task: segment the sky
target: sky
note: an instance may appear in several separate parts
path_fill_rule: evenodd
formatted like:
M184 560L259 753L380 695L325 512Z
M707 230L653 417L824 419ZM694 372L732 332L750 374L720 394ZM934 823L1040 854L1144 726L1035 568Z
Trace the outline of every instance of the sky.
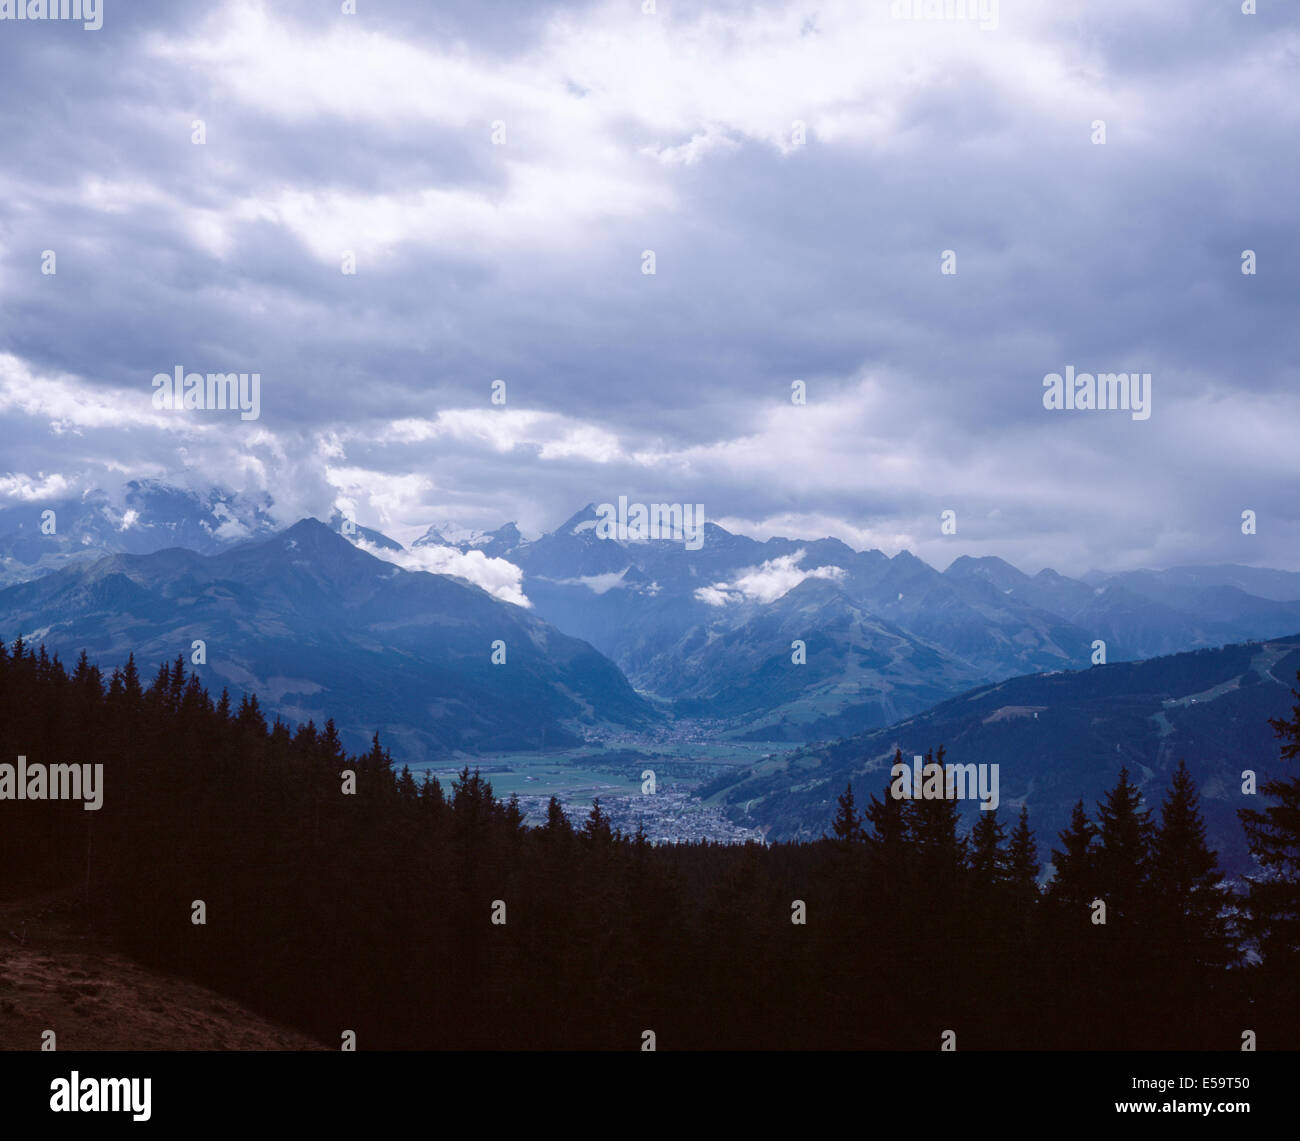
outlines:
M554 528L588 502L701 502L710 521L757 538L837 536L857 548L909 549L940 569L960 555L999 555L1030 573L1232 562L1300 569L1299 327L1300 7L1266 0L1249 16L1238 1L1002 0L982 18L910 19L888 0L847 3L434 3L220 0L105 0L98 31L69 20L0 22L0 506L48 501L142 477L269 498L281 522L339 511L408 543L434 521L487 529L513 519L527 535ZM155 376L175 371L259 375L259 414L155 407ZM1150 412L1044 408L1044 376L1076 372L1150 374Z

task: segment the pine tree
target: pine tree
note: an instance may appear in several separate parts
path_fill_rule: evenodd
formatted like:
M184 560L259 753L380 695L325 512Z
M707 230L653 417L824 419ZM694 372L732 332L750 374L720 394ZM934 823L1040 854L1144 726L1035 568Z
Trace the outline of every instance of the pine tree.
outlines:
M855 807L851 780L846 786L845 792L838 798L838 810L833 822L833 828L836 839L846 845L858 843L863 839L862 819Z
M864 837L874 857L878 859L890 856L889 862L901 863L901 856L906 849L910 836L909 824L903 801L892 796L891 791L892 781L887 781L883 796L879 799L873 794L863 814ZM894 764L902 764L901 751L896 749Z
M599 798L595 798L591 811L584 825L583 834L587 841L593 844L602 844L609 843L613 838L609 817L601 808Z
M143 691L133 653L130 653L122 673L123 691L129 708L135 709L139 707L143 697Z
M406 803L414 803L418 797L418 788L408 766L404 764L397 779L397 789Z
M1040 869L1036 840L1030 828L1028 808L1022 805L1007 847L1002 897L1005 902L1006 928L1010 938L1018 941L1018 953L1022 954L1027 942L1036 938L1040 930L1041 914L1039 906L1040 894L1037 881ZM1026 999L1033 992L1030 984L1025 993Z
M483 778L477 768L471 774L467 764L452 783L451 805L459 828L468 829L492 817L494 798L490 783Z
M1082 915L1084 909L1096 897L1096 880L1093 841L1097 831L1087 816L1082 799L1074 807L1069 824L1059 835L1062 847L1051 851L1054 874L1048 889L1050 897L1068 913Z
M1156 922L1156 941L1161 949L1197 965L1222 967L1232 962L1236 957L1224 915L1230 896L1222 881L1215 853L1207 847L1205 825L1198 806L1199 795L1185 764L1181 759L1162 807L1160 822L1155 834L1151 866L1152 889L1151 902Z
M997 818L997 808L990 811L981 810L977 821L971 830L968 843L970 867L980 885L993 887L1003 883L1007 875L1007 854L1004 848L1004 830Z
M171 669L168 663L164 662L160 664L159 670L147 692L149 698L157 707L166 708L171 684Z
M211 701L201 682L199 675L195 672L190 675L181 699L180 708L183 714L192 719L197 719L198 715L210 713L212 708Z
M186 679L185 667L183 656L178 654L173 665L167 697L169 707L174 711L178 711L182 701Z
M1248 901L1248 928L1267 966L1290 978L1294 994L1296 977L1300 972L1300 773L1292 777L1266 779L1258 792L1277 801L1265 809L1240 809L1238 813L1251 852L1259 866L1259 873L1251 877ZM1270 726L1283 742L1280 752L1282 761L1295 761L1300 755L1300 704L1293 706L1291 719L1270 719ZM1292 689L1292 696L1300 700L1300 691Z
M941 744L936 754L927 752L922 770L923 779L936 765L940 771L939 783L942 795L933 798L922 796L920 789L914 789L907 811L911 838L916 847L923 876L954 880L965 862L965 841L959 834L959 809L943 774L945 751Z
M372 735L372 745L369 752L362 761L361 767L372 787L377 787L382 775L391 769L391 757L381 745L378 730ZM334 730L332 719L327 726L327 732ZM325 747L329 750L329 744L326 740Z
M518 832L523 830L525 817L520 805L518 794L513 792L503 809L503 819L508 829L512 832Z
M260 738L267 732L267 725L256 694L245 694L242 699L236 717L236 721L251 738Z
M294 735L295 746L302 755L310 758L315 756L316 748L317 732L313 719L309 719L305 722L300 723Z
M1143 905L1154 831L1150 811L1142 808L1142 793L1130 781L1126 767L1121 769L1118 781L1099 805L1098 848L1096 863L1098 893L1107 903L1108 922L1135 917Z
M904 801L893 796L891 791L892 781L887 782L881 798L871 795L863 816L864 840L873 883L884 898L885 906L893 908L900 904L907 890L906 879L912 854L909 820ZM901 751L896 750L894 764L901 764Z
M548 803L547 818L543 830L546 835L552 838L571 837L573 832L572 826L569 821L558 798L552 795Z
M75 683L80 687L87 686L93 668L89 663L87 651L83 649L80 654L72 676ZM0 642L0 650L4 644Z
M324 732L320 734L319 740L326 759L331 764L337 764L343 760L345 752L333 718L328 718L326 723ZM254 710L258 710L256 694L252 696L251 706ZM375 752L379 752L377 731L374 740ZM383 755L380 753L381 764Z
M446 799L440 783L430 770L426 769L420 789L420 803L427 819L435 822L441 819L444 810L446 806Z
M1029 816L1027 806L1022 805L1017 823L1010 840L1007 860L1009 885L1020 902L1029 902L1037 896L1037 879L1040 869L1035 838L1029 827Z

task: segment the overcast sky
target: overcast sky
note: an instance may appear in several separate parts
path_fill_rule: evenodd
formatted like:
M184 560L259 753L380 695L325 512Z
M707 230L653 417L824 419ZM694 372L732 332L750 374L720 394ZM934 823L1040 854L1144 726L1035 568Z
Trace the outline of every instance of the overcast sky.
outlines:
M959 554L998 554L1031 573L1233 561L1300 569L1300 255L1296 219L1300 157L1300 5L1264 0L1247 16L1236 0L1001 0L996 22L895 20L889 2L759 4L620 1L594 4L358 2L353 16L336 0L105 2L101 30L55 21L0 22L0 503L41 501L142 476L270 494L284 522L337 509L408 542L434 520L550 530L588 501L700 502L710 520L757 537L836 535L856 547L909 548L941 569ZM176 369L261 374L261 417L154 410L152 377ZM1045 410L1042 378L1070 365L1079 371L1151 373L1151 412ZM943 510L957 512L957 535L939 534ZM1240 533L1244 509L1257 511L1258 535ZM495 379L506 381L505 407L490 403ZM957 274L941 274L942 251L955 251ZM793 380L806 382L807 404L791 403ZM1258 273L1241 273L1245 249L1255 250Z

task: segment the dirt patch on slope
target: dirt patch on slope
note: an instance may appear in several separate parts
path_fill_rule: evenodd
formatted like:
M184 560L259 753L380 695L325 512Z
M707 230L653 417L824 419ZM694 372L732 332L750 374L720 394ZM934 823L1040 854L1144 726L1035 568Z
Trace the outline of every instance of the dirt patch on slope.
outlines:
M237 1003L195 983L171 977L135 962L114 950L105 940L85 931L79 922L80 909L75 897L67 894L0 902L0 1050L40 1050L44 1031L53 1030L58 1050L324 1050L324 1045L306 1035L271 1022Z

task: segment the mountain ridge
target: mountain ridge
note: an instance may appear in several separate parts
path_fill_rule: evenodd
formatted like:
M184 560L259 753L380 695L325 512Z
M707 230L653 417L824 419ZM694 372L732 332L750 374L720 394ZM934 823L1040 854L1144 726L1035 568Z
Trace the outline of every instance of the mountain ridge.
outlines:
M532 614L452 577L402 569L359 549L319 520L305 519L269 539L250 541L209 557L175 549L144 555L113 555L0 590L0 630L39 640L70 658L85 648L92 660L115 667L133 651L140 662L192 657L200 640L205 660L192 663L208 688L256 691L267 709L294 723L333 715L350 747L363 747L377 728L407 758L580 744L584 725L642 726L650 719L650 709L611 661ZM505 661L493 664L498 642Z
M774 755L757 765L720 776L700 790L701 796L724 807L735 823L766 828L768 839L811 838L828 829L838 796L851 781L859 805L883 794L896 748L907 761L944 745L949 763L1000 764L1003 823L1026 802L1044 858L1077 800L1083 799L1089 814L1124 765L1152 808L1158 808L1178 760L1185 760L1200 790L1211 845L1228 871L1239 875L1252 869L1235 812L1253 806L1253 798L1241 793L1243 769L1254 769L1259 783L1284 769L1268 719L1289 715L1300 666L1300 633L1281 638L1192 651L1146 660L1017 677L974 688L888 726ZM970 803L961 804L967 825L979 811Z

